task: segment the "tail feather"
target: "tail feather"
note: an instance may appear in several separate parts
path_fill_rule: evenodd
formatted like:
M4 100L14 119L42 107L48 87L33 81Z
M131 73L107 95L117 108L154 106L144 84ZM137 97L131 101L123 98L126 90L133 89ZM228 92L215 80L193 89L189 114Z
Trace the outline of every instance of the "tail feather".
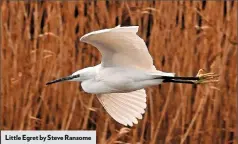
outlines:
M174 77L175 75L175 73L170 73L159 71L155 71L157 72L152 72L151 75L156 77L161 76L165 76Z

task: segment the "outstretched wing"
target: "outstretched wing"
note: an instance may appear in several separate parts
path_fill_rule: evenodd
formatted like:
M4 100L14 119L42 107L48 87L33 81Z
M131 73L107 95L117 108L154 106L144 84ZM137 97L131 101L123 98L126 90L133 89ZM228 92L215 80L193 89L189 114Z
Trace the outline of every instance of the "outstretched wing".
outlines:
M144 89L140 89L142 90L139 90L127 93L117 93L103 94L97 95L97 97L105 109L113 119L122 124L126 126L128 125L131 126L134 124L132 123L137 124L138 122L137 118L138 119L142 119L142 114L146 111L144 110L146 107L146 94Z
M148 51L147 47L143 39L142 39L136 34L138 30L139 26L133 26L123 27L117 26L117 27L110 29L99 30L97 31L91 32L85 35L80 38L80 41L85 42L94 46L101 52L102 56L102 63L101 63L103 67L113 67L117 66L136 67L142 69L149 70L153 70L155 69L152 58Z

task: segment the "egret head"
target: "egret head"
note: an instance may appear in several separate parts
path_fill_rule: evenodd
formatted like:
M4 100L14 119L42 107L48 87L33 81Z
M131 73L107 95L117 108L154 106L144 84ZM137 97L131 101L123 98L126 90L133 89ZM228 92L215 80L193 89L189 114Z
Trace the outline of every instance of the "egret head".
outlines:
M89 68L85 68L81 70L79 70L75 72L71 75L61 78L51 81L46 83L46 85L49 85L55 83L66 81L79 81L79 82L92 78L95 74L95 67L87 67Z

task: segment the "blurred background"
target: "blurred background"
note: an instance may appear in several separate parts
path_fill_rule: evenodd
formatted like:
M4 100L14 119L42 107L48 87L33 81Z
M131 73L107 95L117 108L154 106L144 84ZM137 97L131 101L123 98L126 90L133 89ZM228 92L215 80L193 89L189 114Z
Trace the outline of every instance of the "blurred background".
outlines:
M101 1L70 1L66 2L58 1L25 2L21 1L1 1L1 114L0 122L1 129L8 130L97 130L97 143L182 143L226 144L235 142L236 113L237 53L237 1L157 1ZM72 82L67 82L46 86L45 83L56 78L66 76L79 69L100 64L100 53L92 46L79 41L80 36L95 30L114 27L120 24L123 26L140 25L138 35L144 39L153 58L157 69L168 72L174 72L180 76L195 76L201 67L208 72L214 72L220 74L219 83L206 84L197 86L182 84L164 84L147 89L147 108L142 120L132 128L124 127L113 120L105 111L95 96L82 91L80 83Z

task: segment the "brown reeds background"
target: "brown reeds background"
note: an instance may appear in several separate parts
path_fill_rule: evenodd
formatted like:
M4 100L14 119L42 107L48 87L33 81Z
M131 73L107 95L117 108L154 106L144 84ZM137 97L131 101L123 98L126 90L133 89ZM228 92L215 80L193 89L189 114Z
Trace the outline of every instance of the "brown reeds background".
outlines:
M194 1L190 2L160 1L112 1L108 2L104 1L89 2L79 1L59 2L55 1L47 2L1 1L1 8L1 129L8 130L97 130L97 143L152 143L189 143L222 144L233 143L235 139L236 115L236 85L237 75L236 71L237 35L237 1L231 1ZM154 60L154 64L158 69L169 72L174 72L181 76L194 76L201 67L210 72L220 73L220 83L194 86L182 84L164 84L147 89L148 96L147 107L143 120L131 128L126 128L116 122L108 116L94 95L88 94L82 91L78 82L68 82L45 86L46 82L53 79L66 76L79 69L100 63L100 53L92 46L79 42L79 37L91 31L117 26L119 24L124 25L140 25L138 35L144 39Z

